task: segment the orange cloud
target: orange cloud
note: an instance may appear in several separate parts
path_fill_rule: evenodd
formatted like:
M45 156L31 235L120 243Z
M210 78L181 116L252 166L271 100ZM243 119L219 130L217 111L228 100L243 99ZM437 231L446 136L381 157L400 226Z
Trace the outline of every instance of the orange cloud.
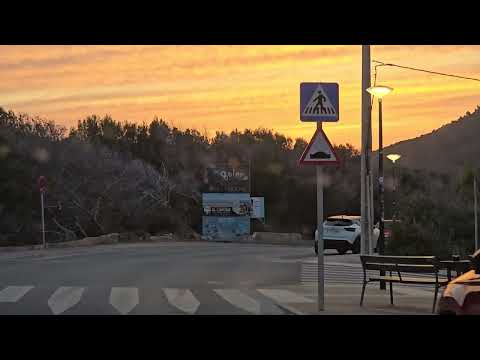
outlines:
M182 128L194 128L214 134L216 130L226 131L263 126L293 137L310 138L315 128L315 123L303 123L298 120L299 83L305 81L330 81L340 83L341 117L339 123L325 124L325 130L334 143L349 143L360 147L361 46L0 46L2 79L0 90L1 107L53 119L63 125L70 126L89 114L111 114L115 119L141 122L150 121L156 115ZM478 83L392 68L379 67L376 81L391 86L396 90L385 100L384 144L388 144L427 132L453 120L478 105ZM470 76L479 77L480 46L372 46L372 59ZM376 146L376 104L372 113L374 146Z

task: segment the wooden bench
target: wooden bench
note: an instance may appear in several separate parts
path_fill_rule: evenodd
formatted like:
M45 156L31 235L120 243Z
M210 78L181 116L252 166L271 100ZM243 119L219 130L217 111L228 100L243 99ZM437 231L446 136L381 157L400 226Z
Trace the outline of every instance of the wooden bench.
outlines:
M390 301L393 306L393 293L392 284L395 283L430 285L435 287L435 291L434 296L432 312L435 312L435 309L439 288L447 285L449 281L448 279L439 278L439 271L441 267L438 259L434 256L382 256L360 255L363 271L363 283L360 304L362 307L366 285L370 282L377 282L384 281L389 283L390 287ZM389 275L367 275L368 270L389 272ZM414 277L407 274L421 274L426 275L423 277Z

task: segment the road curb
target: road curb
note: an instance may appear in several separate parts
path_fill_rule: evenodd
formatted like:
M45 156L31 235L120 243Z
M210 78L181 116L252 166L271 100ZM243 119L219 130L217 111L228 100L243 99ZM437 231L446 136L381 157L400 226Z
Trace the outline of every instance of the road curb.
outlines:
M310 241L306 241L302 240L302 241L289 242L285 242L272 240L239 240L233 239L235 240L213 241L210 242L234 243L240 244L255 245L266 245L287 246L291 246L308 247L312 246L312 242Z
M41 250L43 249L43 245L31 245L27 246L10 246L0 247L0 253L8 253L24 251L37 250Z
M137 244L148 244L171 243L181 243L185 242L192 243L202 243L202 241L186 239L179 240L175 239L159 239L157 238L149 240L143 240L128 242L120 241L112 239L99 238L86 238L67 242L53 243L47 243L45 248L42 244L37 245L21 246L8 246L0 247L0 254L5 253L12 253L16 252L40 250L57 249L86 248L106 245L114 245Z

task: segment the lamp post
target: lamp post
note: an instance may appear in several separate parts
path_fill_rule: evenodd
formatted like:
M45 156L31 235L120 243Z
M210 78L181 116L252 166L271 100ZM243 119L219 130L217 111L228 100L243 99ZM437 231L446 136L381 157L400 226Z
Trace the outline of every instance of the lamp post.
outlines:
M380 231L377 247L379 256L384 254L384 189L383 166L383 139L382 116L382 101L383 97L389 94L393 89L387 86L375 86L367 89L369 93L378 98L379 108L379 148L378 152L379 160L379 210L380 219L379 223ZM386 286L384 281L380 281L380 288L384 290ZM385 275L385 271L381 271L380 273L381 277Z
M393 165L393 206L392 213L393 213L392 217L394 222L395 222L396 216L396 184L397 182L396 177L395 166L395 162L401 158L401 155L397 154L390 154L386 156L388 157L387 158L392 161Z
M40 192L41 204L41 213L42 233L42 240L43 248L46 248L45 230L44 211L45 207L44 202L44 193L46 192L47 182L45 176L40 176L37 180L37 182L38 188Z
M474 173L473 181L474 201L474 210L475 230L475 250L478 250L480 247L478 236L478 220L477 201L477 186L476 173Z

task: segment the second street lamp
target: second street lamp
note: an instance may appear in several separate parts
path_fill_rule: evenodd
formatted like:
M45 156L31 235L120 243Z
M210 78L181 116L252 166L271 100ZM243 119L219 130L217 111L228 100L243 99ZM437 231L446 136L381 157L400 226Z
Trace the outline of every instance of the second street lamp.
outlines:
M393 165L393 205L392 214L393 222L395 222L396 216L396 184L397 184L395 168L395 162L401 158L401 155L397 154L390 154L386 156L388 157L387 158L392 161Z
M369 93L378 98L379 110L379 148L378 152L379 160L379 216L380 216L379 227L380 232L378 241L377 246L379 256L384 254L384 188L383 165L383 139L382 116L382 101L383 97L389 94L393 89L393 88L386 86L376 86L366 89ZM384 281L380 281L380 289L386 289L386 285ZM384 277L385 272L381 270L380 275Z

